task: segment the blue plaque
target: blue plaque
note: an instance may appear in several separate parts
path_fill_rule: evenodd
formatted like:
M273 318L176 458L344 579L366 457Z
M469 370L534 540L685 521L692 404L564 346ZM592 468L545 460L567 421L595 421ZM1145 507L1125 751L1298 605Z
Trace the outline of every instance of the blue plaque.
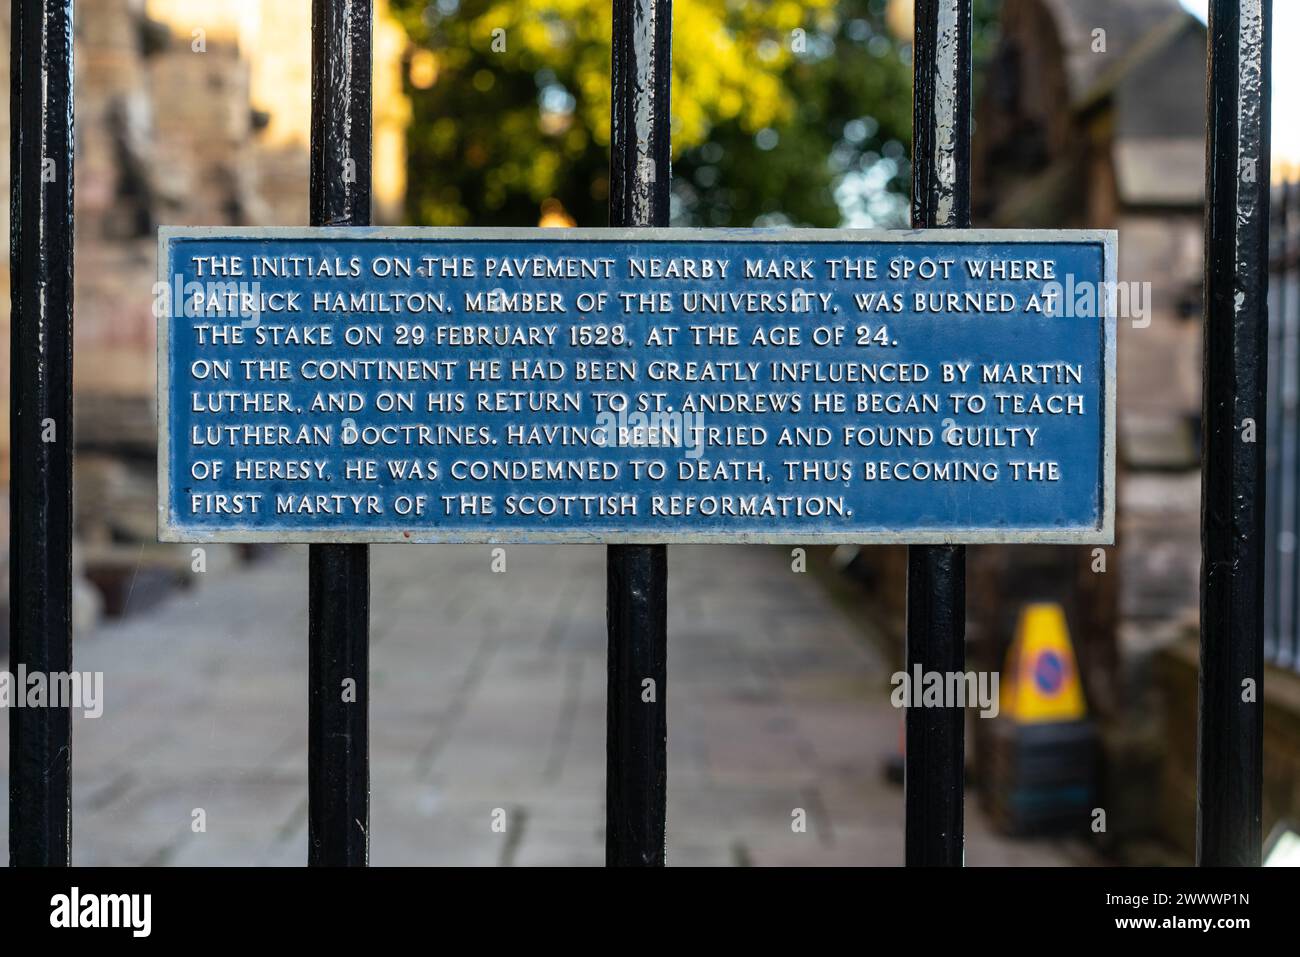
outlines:
M360 228L162 229L159 241L159 538L171 542L1016 542L1111 543L1114 517L1115 233L1098 231L606 230Z

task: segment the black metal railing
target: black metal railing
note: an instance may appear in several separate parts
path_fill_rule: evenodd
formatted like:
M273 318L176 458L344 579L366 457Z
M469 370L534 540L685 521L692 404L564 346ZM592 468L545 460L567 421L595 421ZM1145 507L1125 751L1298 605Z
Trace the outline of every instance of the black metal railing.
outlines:
M606 833L607 866L661 866L665 863L666 763L667 548L661 544L607 545L607 629L608 635ZM609 219L610 227L667 226L669 217L670 157L671 0L613 0L611 145Z
M1258 865L1261 852L1264 643L1264 552L1267 343L1268 229L1269 215L1270 0L1214 0L1210 7L1203 378L1201 653L1197 814L1197 859L1203 865Z
M365 866L369 847L369 546L362 544L310 545L309 550L309 864ZM366 226L371 220L371 69L372 0L312 0L312 82L310 210L312 226Z
M73 49L72 0L13 0L11 24L11 400L10 667L45 674L71 671L73 207ZM14 865L70 865L71 813L71 712L69 707L10 708L9 799L10 860Z
M961 228L970 226L971 0L917 0L915 7L912 222L913 228ZM964 860L964 710L955 708L908 708L906 718L906 748L904 782L906 810L906 863L910 866L961 866ZM965 670L965 548L961 545L927 545L908 548L906 654L908 672L918 666L925 672L958 673Z
M1258 864L1260 852L1265 559L1265 436L1295 425L1295 270L1287 264L1276 316L1291 314L1291 348L1272 357L1289 372L1276 378L1274 420L1266 422L1268 227L1269 0L1214 0L1211 11L1206 270L1202 634L1198 858L1201 864ZM33 671L70 671L72 255L72 0L12 0L12 403L11 662ZM309 575L309 863L365 865L368 854L368 551L364 545L312 546ZM664 864L666 757L666 548L651 543L608 548L607 864ZM370 218L371 0L313 0L311 211L313 225L364 225ZM665 226L668 217L671 0L613 0L611 226ZM916 0L913 226L961 227L969 224L971 0ZM70 721L67 707L10 710L10 851L13 864L58 865L70 863ZM907 864L961 865L963 858L963 715L956 709L912 709L907 715ZM908 661L929 670L963 670L965 606L964 549L956 544L911 548L908 575ZM1295 655L1295 499L1292 488L1291 525L1269 532L1278 549L1290 531L1289 601L1268 604L1272 656ZM1274 470L1297 459L1293 434L1290 459L1271 459Z

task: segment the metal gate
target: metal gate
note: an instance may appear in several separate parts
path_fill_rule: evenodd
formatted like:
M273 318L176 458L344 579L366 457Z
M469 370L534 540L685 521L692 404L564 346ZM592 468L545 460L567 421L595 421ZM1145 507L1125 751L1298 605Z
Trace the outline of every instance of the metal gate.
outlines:
M1269 35L1272 0L1213 0L1209 24L1202 537L1201 681L1197 845L1202 865L1256 865L1260 861L1264 663L1265 471L1269 186ZM73 94L73 0L12 0L11 105L12 314L11 657L14 666L47 673L71 670ZM312 545L309 566L309 864L365 865L369 841L368 691L369 559L367 545ZM608 865L663 866L666 798L666 546L610 545L607 554L608 665L606 859ZM312 0L311 225L366 226L370 219L371 0ZM669 220L671 0L613 0L610 226L665 226ZM915 0L912 226L963 228L970 222L971 0ZM69 708L12 708L10 715L10 852L13 865L68 865L71 851L71 725ZM906 864L960 866L963 862L963 711L913 707L906 722ZM965 670L965 551L961 545L912 546L908 560L907 666L948 672ZM345 677L357 677L356 704L333 693ZM641 701L641 681L650 676L661 690L652 702Z

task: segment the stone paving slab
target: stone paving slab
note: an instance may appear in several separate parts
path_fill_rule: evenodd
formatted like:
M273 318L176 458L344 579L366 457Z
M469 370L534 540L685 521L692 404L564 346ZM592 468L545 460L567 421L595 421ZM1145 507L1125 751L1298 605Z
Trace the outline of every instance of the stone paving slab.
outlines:
M505 574L493 574L488 546L385 546L372 548L372 864L600 865L603 858L605 670L604 549L597 546L510 546ZM782 548L681 545L670 550L668 860L677 865L900 864L903 851L903 794L880 773L883 760L897 747L899 715L888 703L888 671L876 644L832 603L810 575L794 573ZM157 607L76 637L77 669L105 671L105 715L74 720L74 862L83 864L300 865L306 855L306 548L288 546L260 564L214 575ZM1068 843L1008 841L992 833L972 800L968 805L969 864L1071 864L1088 860ZM0 780L7 777L7 721L0 721ZM791 830L795 808L807 815L807 832ZM0 826L7 835L7 804L0 801ZM195 810L201 810L207 829L195 830Z

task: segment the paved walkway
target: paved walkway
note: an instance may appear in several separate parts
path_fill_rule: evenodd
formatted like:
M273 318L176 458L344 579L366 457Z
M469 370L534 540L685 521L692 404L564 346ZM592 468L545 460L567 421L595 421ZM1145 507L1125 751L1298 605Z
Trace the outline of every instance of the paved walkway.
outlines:
M605 668L604 551L596 546L511 546L505 575L490 572L490 548L389 546L372 549L372 863L379 865L599 865L603 858ZM898 864L903 856L901 790L883 781L880 764L898 740L898 713L888 705L887 666L860 629L832 604L812 576L790 572L788 554L776 548L697 546L670 549L669 746L668 861L676 865ZM106 672L105 713L99 720L77 719L74 735L74 862L82 864L302 864L306 845L306 549L294 546L253 567L217 574L155 609L108 624L76 640L76 667ZM967 855L970 865L1072 863L1068 846L1007 841L993 836L971 801ZM0 721L0 778L7 772L7 721ZM807 833L792 831L792 812L801 807L807 814ZM506 814L506 833L492 830L496 808ZM193 814L202 808L207 830L193 831Z

